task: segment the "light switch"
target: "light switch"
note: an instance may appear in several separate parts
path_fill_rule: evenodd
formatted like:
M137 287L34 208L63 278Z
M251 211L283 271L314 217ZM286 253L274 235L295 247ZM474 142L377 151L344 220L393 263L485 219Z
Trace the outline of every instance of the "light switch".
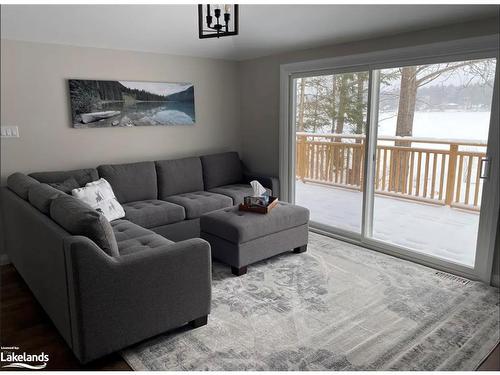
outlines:
M1 131L1 138L19 138L19 130L17 126L2 126L0 127Z

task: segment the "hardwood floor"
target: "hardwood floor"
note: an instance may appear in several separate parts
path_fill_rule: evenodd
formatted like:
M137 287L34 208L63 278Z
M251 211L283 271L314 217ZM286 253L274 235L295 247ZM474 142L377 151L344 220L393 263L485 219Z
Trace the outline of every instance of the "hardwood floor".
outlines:
M1 279L0 298L0 341L1 346L16 346L25 352L36 354L43 352L49 355L48 370L131 370L127 363L123 360L119 354L113 354L83 366L78 361L41 307L36 300L25 283L12 265L0 266Z
M478 371L499 371L500 369L500 344L498 345L497 345L493 352L486 358L478 369Z
M82 367L74 356L63 339L59 334L20 276L12 265L0 266L0 342L1 346L18 346L23 350L34 354L42 351L49 355L50 360L47 366L48 370L119 370L123 371L131 369L119 354L113 354L95 361ZM498 345L477 370L500 370L500 345Z

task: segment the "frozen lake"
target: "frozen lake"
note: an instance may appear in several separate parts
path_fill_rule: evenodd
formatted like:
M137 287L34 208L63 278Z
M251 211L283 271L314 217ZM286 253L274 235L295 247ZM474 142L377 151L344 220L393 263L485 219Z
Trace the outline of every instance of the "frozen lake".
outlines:
M488 140L488 133L490 117L490 112L469 112L447 111L439 112L415 112L413 131L413 137L426 137L448 139L479 140ZM378 136L395 136L396 124L397 119L394 112L384 112L379 114L379 121Z
M434 138L446 140L474 140L487 141L489 128L490 116L490 111L453 111L428 112L415 112L413 127L413 137ZM395 136L397 117L395 112L380 112L379 117L378 136ZM440 149L449 149L447 145L434 144L414 143L413 147ZM331 125L327 125L317 129L316 133L331 133ZM474 151L484 151L484 148L471 146L462 146L460 149ZM351 134L352 125L344 127L344 134ZM393 145L392 141L379 141L379 144Z

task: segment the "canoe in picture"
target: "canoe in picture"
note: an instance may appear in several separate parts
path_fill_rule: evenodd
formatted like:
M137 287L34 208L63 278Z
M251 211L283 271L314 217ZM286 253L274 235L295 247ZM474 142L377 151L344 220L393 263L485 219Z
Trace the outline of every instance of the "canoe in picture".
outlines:
M69 89L71 105L72 125L75 128L133 127L138 126L162 126L195 125L195 104L194 87L192 83L186 82L159 82L125 81L81 80L75 80L69 79Z
M113 117L120 114L122 112L118 111L103 111L101 112L85 113L80 115L81 117L81 121L86 124L87 123L93 122L108 118Z

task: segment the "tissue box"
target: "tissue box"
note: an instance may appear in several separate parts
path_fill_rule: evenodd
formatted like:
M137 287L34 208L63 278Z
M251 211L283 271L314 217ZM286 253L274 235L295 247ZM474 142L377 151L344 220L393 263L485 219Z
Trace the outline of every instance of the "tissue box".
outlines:
M269 196L264 197L244 197L244 203L239 205L239 210L242 211L260 213L265 214L271 211L275 207L277 206L278 202L277 197ZM257 205L247 204L247 202L251 202L255 199L263 199L265 198L269 199L265 205ZM246 198L253 198L249 200Z
M245 197L244 198L244 205L249 206L266 207L269 201L269 196L257 196L259 197L253 196L247 196Z

